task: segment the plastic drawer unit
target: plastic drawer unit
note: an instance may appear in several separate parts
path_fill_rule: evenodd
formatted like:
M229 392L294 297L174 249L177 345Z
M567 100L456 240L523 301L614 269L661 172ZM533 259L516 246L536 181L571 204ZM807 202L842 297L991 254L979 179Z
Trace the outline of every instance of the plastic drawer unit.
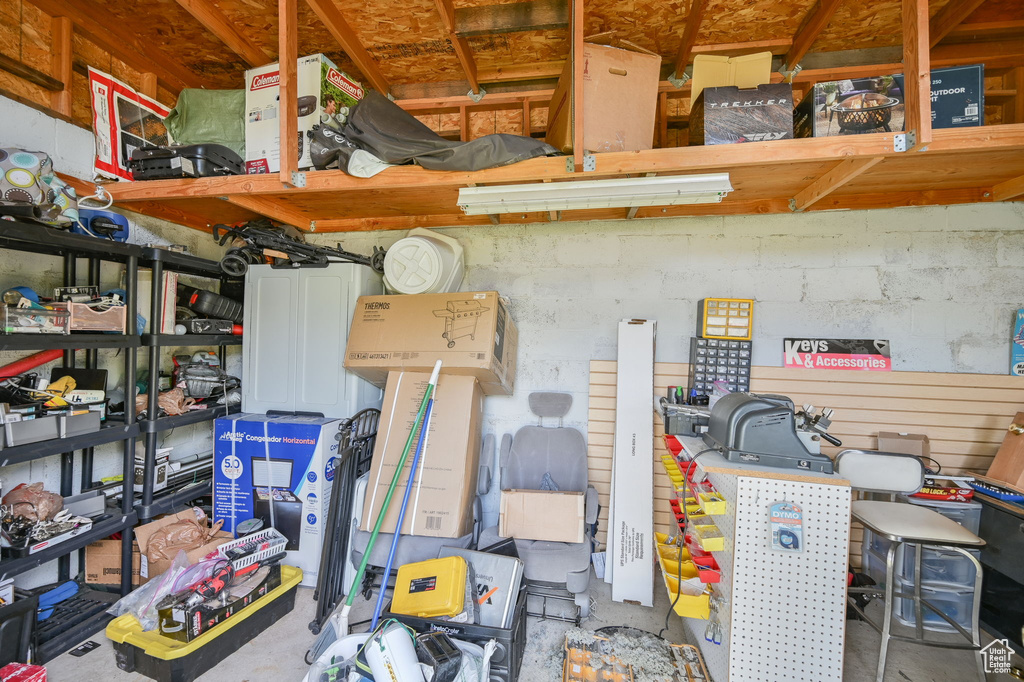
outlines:
M960 586L938 583L922 583L921 588L921 599L933 604L961 627L969 632L971 628L973 597L973 589L966 589ZM916 618L913 600L896 597L894 601L894 615L900 623L909 626L916 626ZM922 605L922 614L923 628L930 631L952 633L956 630L944 619L933 611ZM910 594L914 591L914 584L897 578L895 590Z

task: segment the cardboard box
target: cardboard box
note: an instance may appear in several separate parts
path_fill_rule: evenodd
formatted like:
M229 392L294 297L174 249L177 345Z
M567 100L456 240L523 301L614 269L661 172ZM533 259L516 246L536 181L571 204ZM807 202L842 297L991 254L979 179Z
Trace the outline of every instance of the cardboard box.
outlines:
M920 457L930 457L930 443L927 435L919 434L888 432L880 431L877 436L878 442L878 451L913 455Z
M457 538L472 532L474 499L476 492L481 442L482 391L475 377L441 373L439 377L430 423L418 468L416 480L402 527L402 533L430 537ZM363 510L361 528L370 531L376 521L427 386L430 373L412 372L392 372L388 378ZM414 453L410 452L381 530L387 533L394 532Z
M223 521L225 530L234 533L239 523L257 517L263 519L266 527L274 527L288 538L284 563L303 569L302 585L313 586L317 582L324 532L324 523L330 504L338 444L335 438L341 420L316 417L270 416L263 414L241 414L215 420L213 521Z
M438 359L443 361L442 373L475 376L485 395L512 395L514 388L517 348L517 328L507 310L507 303L495 291L414 295L366 296L358 298L349 333L345 356L345 368L378 387L384 387L390 371L430 372Z
M309 137L314 125L329 125L340 130L346 121L350 108L363 98L364 91L360 84L338 68L329 58L322 54L316 54L298 59L297 82L298 132L299 168L306 169L311 167ZM280 171L280 66L274 63L246 71L245 169L248 174L260 174Z
M769 83L746 89L733 86L704 88L693 103L689 119L689 145L710 145L765 141L793 138L793 109L792 86L786 83Z
M583 85L583 148L591 152L634 151L652 149L653 143L661 63L661 56L586 42L583 49L584 66ZM571 152L573 145L572 100L572 60L567 60L550 102L546 142L563 152Z
M173 559L163 559L156 561L150 561L147 555L148 544L154 533L161 528L178 521L197 517L196 509L190 509L163 517L146 524L134 528L135 540L140 551L140 578L139 583L143 584L165 572L171 566ZM215 533L211 541L193 550L185 552L190 563L195 563L214 551L221 545L234 539L231 533L221 530Z
M1024 376L1024 309L1020 309L1015 312L1013 329L1010 346L1011 346L1010 363L1010 374L1016 376Z
M1001 445L986 474L982 479L1009 485L1012 489L1024 492L1024 435L1021 431L1024 427L1024 412L1017 412L1013 421L1013 425L1007 432Z
M796 137L819 137L870 132L899 132L905 129L905 98L902 73L877 77L816 83L812 89L797 106L794 116L794 132ZM983 64L931 70L932 128L972 127L984 125L984 71ZM867 104L869 112L858 111L855 107L863 108Z
M86 546L85 563L85 580L87 584L121 585L121 540L101 540ZM141 555L138 544L133 542L132 563L132 586L137 588L141 583Z
M585 535L585 494L580 492L517 490L501 491L499 525L499 536L521 539L573 543L583 542Z

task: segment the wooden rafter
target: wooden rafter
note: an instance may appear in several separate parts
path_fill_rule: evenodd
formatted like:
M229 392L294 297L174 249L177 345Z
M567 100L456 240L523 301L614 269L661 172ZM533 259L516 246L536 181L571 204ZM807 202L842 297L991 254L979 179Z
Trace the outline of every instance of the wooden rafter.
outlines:
M94 43L136 70L156 73L161 81L172 91L177 92L184 88L215 87L214 83L180 65L177 60L146 41L123 22L98 3L90 0L27 0L52 17L63 16L70 18L78 30Z
M447 37L450 41L470 85L472 93L480 93L480 88L476 64L467 40L456 33L455 14L452 0L433 0L441 19Z
M208 0L176 0L179 5L187 11L200 23L237 55L250 67L260 66L274 61L267 54L237 29L234 23L230 20Z
M461 37L502 34L526 31L561 29L567 28L569 21L567 0L528 0L520 2L460 8L456 9L454 15L455 33Z
M783 71L791 72L797 66L807 53L821 32L828 24L842 0L819 0L808 14L794 37L792 44L784 59Z
M571 49L572 69L571 126L573 140L573 157L575 170L583 173L584 137L584 103L583 98L585 61L584 56L584 0L571 0Z
M904 69L905 116L905 130L914 132L915 138L915 147L921 149L927 146L932 139L929 54L927 47L929 43L929 9L927 0L902 0L903 59Z
M287 104L280 107L280 181L289 187L293 181L292 173L298 170L298 131L297 110L293 103L297 101L298 94L297 73L298 50L297 7L298 0L278 0L279 24L279 49L280 101Z
M51 94L51 107L60 114L66 116L71 116L72 110L73 57L72 52L73 24L68 17L52 17L51 22L51 72L54 78L62 82L62 89Z
M264 197L244 195L226 197L227 202L302 230L308 230L310 226L310 218L299 211L291 208L281 203Z
M793 210L800 211L804 210L873 167L884 160L881 156L873 158L862 158L848 159L840 162L836 166L795 195L792 204Z
M929 26L929 46L934 47L954 29L959 25L985 1L983 0L950 0L931 20Z
M380 69L376 61L362 44L355 32L344 18L340 11L332 0L305 0L341 47L375 89L384 94L388 94L391 87L389 82Z
M703 19L703 16L708 4L708 0L691 0L690 7L682 39L674 64L674 74L676 78L681 78L686 67L689 63L696 41L698 32Z
M1024 176L1021 176L1005 181L993 186L991 193L991 199L994 201L1004 201L1019 198L1024 196Z
M0 54L0 69L32 83L46 90L53 92L58 92L64 89L65 85L62 81L32 67L22 62L7 56Z
M140 75L140 82L138 90L143 95L155 100L157 99L158 89L158 80L157 75L151 72L145 72Z
M946 34L945 38L970 39L997 39L1024 35L1024 19L1015 21L983 22L962 23L956 26Z

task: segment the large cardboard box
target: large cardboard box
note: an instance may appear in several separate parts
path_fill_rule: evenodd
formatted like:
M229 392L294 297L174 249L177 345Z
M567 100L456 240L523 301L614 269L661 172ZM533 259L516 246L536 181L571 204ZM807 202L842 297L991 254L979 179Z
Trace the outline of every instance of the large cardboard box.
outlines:
M583 541L585 532L585 493L574 492L522 490L502 490L500 504L499 535L512 538L558 542L578 543Z
M923 434L904 433L880 431L877 435L878 451L912 455L923 458L930 458L930 442L928 436Z
M1014 322L1010 345L1011 346L1010 367L1010 374L1016 376L1024 376L1024 309L1019 309L1014 314Z
M633 151L652 149L653 143L661 62L661 56L586 42L583 49L583 145L585 150L592 152ZM571 152L573 145L572 102L572 60L567 60L550 102L546 142L566 153Z
M121 585L121 540L100 540L87 546L85 556L85 580L87 584ZM137 543L133 543L132 562L132 586L137 588L141 583L140 576L141 554Z
M1024 412L1017 412L996 455L983 479L1005 484L1018 491L1024 491Z
M769 83L747 89L731 86L703 88L693 104L689 119L689 145L710 145L765 141L793 138L793 108L792 85L785 83Z
M156 531L168 525L181 520L196 518L197 512L193 508L169 515L140 526L134 529L135 540L140 552L140 584L144 584L150 580L160 575L170 568L174 559L149 560L147 553L150 540ZM208 543L185 553L190 563L195 563L217 549L221 545L234 539L232 534L223 530L219 530L214 534L212 539Z
M442 373L474 376L479 382L485 395L512 395L514 388L517 348L517 329L507 309L507 303L495 291L434 294L379 296L363 296L358 299L349 333L345 356L345 368L379 387L385 386L390 371L430 372L438 359L443 362Z
M338 443L335 438L341 420L317 417L279 416L245 413L215 420L213 521L223 521L225 530L234 533L241 522L257 517L263 520L266 527L274 527L288 538L284 563L303 569L302 585L313 586L317 582L322 544L325 532L324 523L329 507L336 464Z
M458 538L471 532L481 444L482 391L475 377L445 374L443 368L437 384L431 418L401 533L429 537ZM393 477L426 389L430 374L418 372L392 372L388 378L363 511L361 529L372 530ZM414 453L411 448L381 530L387 533L394 532Z
M322 54L316 54L298 59L297 82L297 102L292 105L298 107L298 124L299 168L311 168L309 134L315 125L326 125L340 129L347 119L349 109L362 99L364 92L360 84L338 68L329 58ZM260 174L280 171L280 64L274 63L246 71L246 112L245 131L246 145L245 166L247 174Z

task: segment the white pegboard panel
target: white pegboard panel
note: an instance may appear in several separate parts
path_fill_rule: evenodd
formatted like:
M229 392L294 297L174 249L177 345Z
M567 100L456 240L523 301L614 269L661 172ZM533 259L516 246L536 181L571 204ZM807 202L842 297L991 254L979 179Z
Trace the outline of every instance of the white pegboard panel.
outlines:
M717 682L751 680L762 682L841 682L845 631L847 556L849 542L850 488L845 486L761 478L720 476L737 480L737 492L725 495L730 502L737 500L733 549L728 678L716 677ZM790 501L803 507L803 552L771 551L768 506L777 501Z

